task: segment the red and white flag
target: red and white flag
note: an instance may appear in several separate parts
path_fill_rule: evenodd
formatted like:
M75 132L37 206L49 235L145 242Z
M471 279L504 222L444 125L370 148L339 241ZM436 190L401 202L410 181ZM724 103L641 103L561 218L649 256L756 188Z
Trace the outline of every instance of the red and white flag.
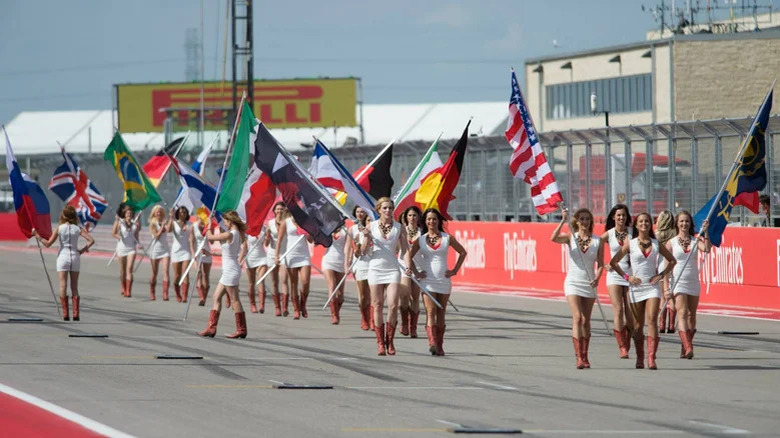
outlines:
M514 150L508 167L515 178L521 178L527 183L531 185L531 194L534 205L540 215L555 211L563 199L554 176L539 142L529 111L521 93L514 69L511 70L511 82L512 92L509 104L509 115L505 137Z
M247 223L247 233L253 236L259 235L265 222L272 213L272 208L275 203L276 193L276 189L268 175L265 174L257 168L255 164L251 162L251 166L244 186L239 204L236 209L237 214Z

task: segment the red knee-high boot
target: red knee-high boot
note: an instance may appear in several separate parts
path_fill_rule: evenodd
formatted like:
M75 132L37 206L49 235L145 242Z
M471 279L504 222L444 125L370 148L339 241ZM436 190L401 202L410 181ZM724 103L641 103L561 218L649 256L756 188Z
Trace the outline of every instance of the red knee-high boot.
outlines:
M174 289L176 297L177 302L182 302L182 297L179 283L177 282L179 281L174 281ZM165 281L164 284L165 286Z
M149 297L150 301L155 301L156 299L155 292L156 284L150 281L149 287L150 285Z
M247 327L246 323L245 312L236 312L235 315L236 327L236 331L232 334L225 336L230 339L241 338L246 338L247 334Z
M633 337L635 345L636 358L636 362L635 367L638 369L644 369L644 345L645 337L643 333L639 332L635 332Z
M80 296L72 296L73 318L74 321L80 321Z
M289 294L282 294L282 314L285 318L289 315L288 307L289 301Z
M207 327L204 331L196 333L199 335L205 337L214 337L216 333L220 312L216 310L211 310L210 312L209 319Z
M365 331L369 330L370 328L369 322L370 318L369 313L369 306L365 306L360 308L361 318L361 329Z
M379 356L386 356L385 343L385 338L384 327L375 327L374 330L376 335L376 339L378 351Z
M581 346L581 352L582 362L585 369L589 369L590 365L588 357L589 344L590 340L590 336L580 338Z
M675 333L676 319L676 309L672 306L668 305L669 309L669 317L668 322L667 333Z
M255 295L255 291L253 286L250 286L248 293L249 300L250 304L250 309L251 313L258 313L258 310L256 304Z
M133 281L132 279L126 281L126 285L127 297L131 297L132 295L132 289Z
M307 314L306 304L308 297L308 293L304 294L305 293L300 293L299 296L299 305L301 316L304 318L308 318L308 312Z
M409 313L410 313L408 309L401 308L400 310L401 318L401 324L400 333L405 336L409 336Z
M425 326L428 331L429 337L429 351L432 355L436 355L437 349L438 337L438 333L439 329L438 326Z
M186 303L188 298L189 286L189 282L190 281L186 280L185 281L182 285L182 291L181 289L182 297L182 302Z
M417 330L418 321L420 312L416 312L410 312L410 325L409 329L411 338L416 338L418 337Z
M163 299L164 301L168 301L169 299L169 282L167 281L163 281L162 285L163 289Z
M443 325L438 327L436 343L436 355L439 356L444 356L445 354L443 348L443 341L444 335L446 331L446 325Z
M668 307L663 307L665 308L660 309L660 313L659 317L658 326L659 333L666 333L667 320L668 312Z
M69 311L69 307L68 300L67 296L65 297L60 297L60 304L61 304L63 320L65 321L69 321L70 320Z
M206 298L206 294L205 290L202 285L197 285L198 290L199 300L198 305L200 306L204 306L205 304Z
M394 346L394 338L396 330L397 323L395 327L388 322L385 325L387 345L387 355L396 355L396 350Z
M265 288L262 288L262 292L258 292L259 304L259 313L263 314L265 309L266 293Z
M275 316L279 317L280 316L282 315L281 307L280 298L279 294L272 294L272 298L274 303L275 309Z
M622 359L628 359L629 355L628 354L628 348L626 344L626 337L624 332L628 330L624 327L621 331L613 330L613 332L619 348L619 357Z
M693 349L691 343L690 334L690 330L679 330L679 336L681 340L682 346L683 351L681 355L681 358L689 359L693 357Z
M300 319L300 296L296 297L294 296L292 299L292 304L294 312L293 315L293 319L297 320Z
M656 355L660 339L660 337L655 337L647 336L648 361L648 368L652 370L657 370Z

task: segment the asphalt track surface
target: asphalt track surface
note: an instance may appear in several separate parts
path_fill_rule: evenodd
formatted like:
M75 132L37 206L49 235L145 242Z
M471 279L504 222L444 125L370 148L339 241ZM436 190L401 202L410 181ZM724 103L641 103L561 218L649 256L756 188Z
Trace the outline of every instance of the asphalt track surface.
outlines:
M192 305L188 321L182 322L185 305L168 300L148 301L148 262L138 270L132 299L120 297L116 264L106 267L107 257L83 257L81 278L82 322L59 322L37 251L0 251L0 382L130 435L142 437L410 436L446 436L457 428L517 429L530 436L718 436L740 434L777 437L780 426L780 321L701 315L693 360L678 360L680 345L677 335L662 334L657 371L634 369L634 360L619 360L614 339L606 335L601 321L594 318L589 370L575 370L568 308L565 303L493 294L453 293L460 312L448 311L445 357L430 357L422 325L418 340L396 335L397 356L377 357L374 333L360 330L353 283L348 281L341 325L331 326L329 312L319 310L326 299L324 281L314 278L307 319L273 317L273 313L248 314L248 339L224 339L235 327L231 310L223 311L216 339L203 339L194 334L205 327L209 308ZM203 355L203 360L155 360L157 354ZM280 382L302 385L330 385L333 389L275 389ZM41 323L11 323L8 317L42 317ZM759 335L718 335L721 330L756 331ZM107 334L109 338L70 338L77 333ZM53 276L55 255L49 251L44 255ZM216 268L212 282L220 276Z

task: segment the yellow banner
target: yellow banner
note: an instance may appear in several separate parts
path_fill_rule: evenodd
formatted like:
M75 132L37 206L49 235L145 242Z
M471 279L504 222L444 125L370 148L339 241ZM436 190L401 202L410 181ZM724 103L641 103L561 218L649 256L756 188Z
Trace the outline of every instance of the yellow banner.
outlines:
M259 80L254 82L254 114L269 128L333 127L356 126L356 100L357 78L339 79L285 80ZM176 130L197 128L200 104L200 83L157 83L153 84L116 84L117 92L119 130L124 133L161 131L168 113L170 113ZM230 123L229 117L233 100L231 83L213 82L206 82L204 86L205 129L225 129ZM160 111L167 108L174 109L170 112ZM243 90L239 89L239 99Z

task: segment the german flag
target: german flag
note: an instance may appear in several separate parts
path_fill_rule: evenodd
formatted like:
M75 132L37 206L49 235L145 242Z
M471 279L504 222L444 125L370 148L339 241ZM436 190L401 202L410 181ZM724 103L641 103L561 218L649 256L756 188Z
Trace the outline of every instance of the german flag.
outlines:
M154 187L157 188L162 180L171 164L171 162L168 158L168 154L173 157L184 140L184 136L174 140L152 157L142 166L145 173Z
M379 199L382 197L390 197L394 181L390 173L390 169L392 161L392 156L393 146L391 145L370 163L365 165L360 168L354 173L357 183L370 195L375 199Z
M470 124L470 120L466 126L461 137L454 146L447 160L442 167L429 173L422 182L415 194L415 202L424 211L428 208L436 208L447 220L452 219L447 212L449 202L454 198L453 194L454 190L458 183L462 169L468 141L468 129Z

